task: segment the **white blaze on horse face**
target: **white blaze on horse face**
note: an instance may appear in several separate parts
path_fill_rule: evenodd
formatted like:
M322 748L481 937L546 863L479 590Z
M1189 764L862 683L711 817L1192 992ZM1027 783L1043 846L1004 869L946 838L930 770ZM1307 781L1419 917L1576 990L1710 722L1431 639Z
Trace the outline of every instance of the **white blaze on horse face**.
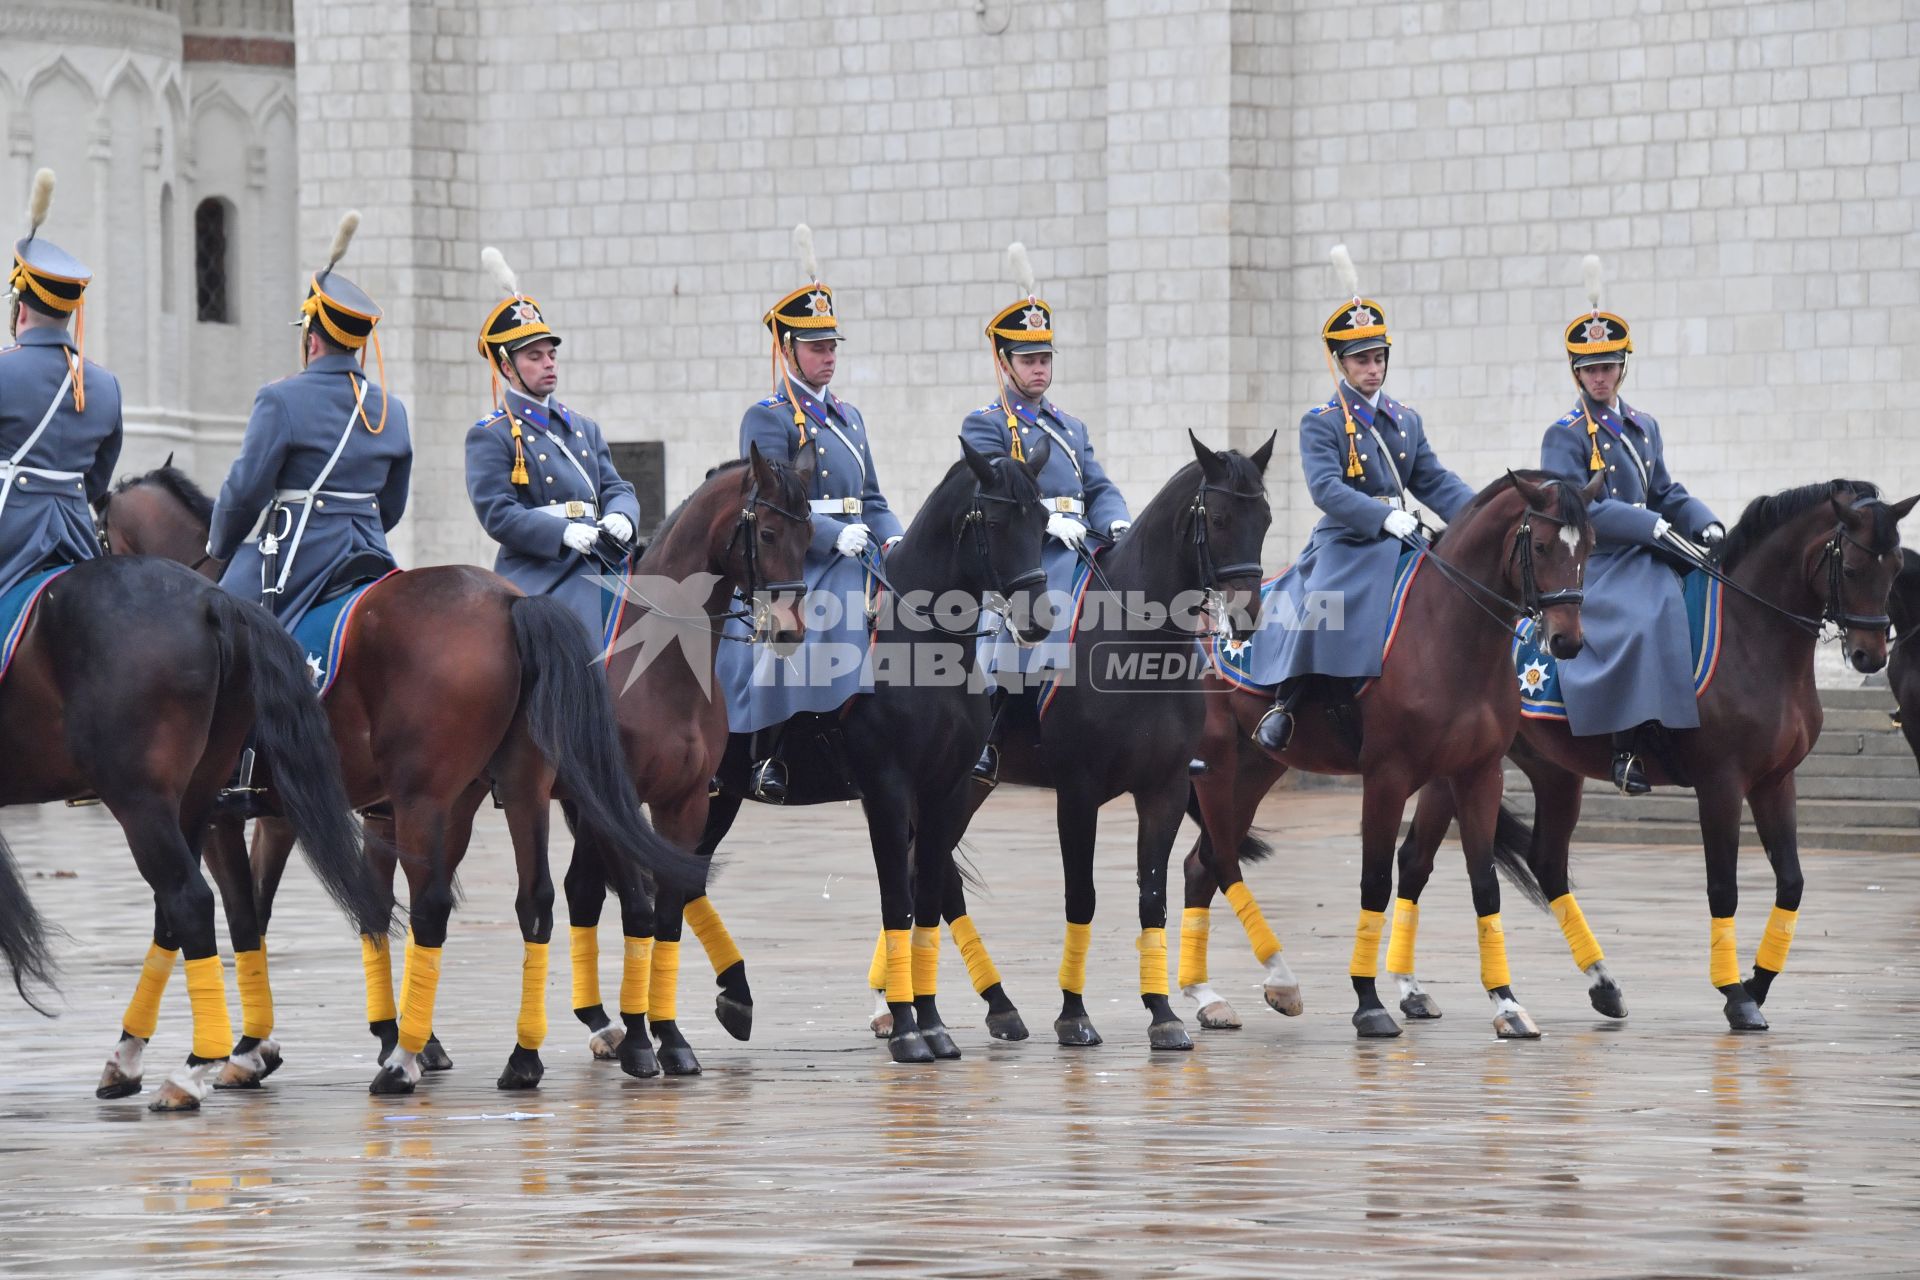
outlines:
M1563 523L1559 527L1559 539L1570 553L1577 553L1580 542L1579 532L1572 525Z

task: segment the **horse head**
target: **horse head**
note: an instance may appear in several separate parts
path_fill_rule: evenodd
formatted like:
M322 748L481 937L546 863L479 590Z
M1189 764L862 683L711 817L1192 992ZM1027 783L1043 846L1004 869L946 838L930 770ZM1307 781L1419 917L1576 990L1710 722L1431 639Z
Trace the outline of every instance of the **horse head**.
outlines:
M159 469L120 480L96 505L96 531L107 553L152 555L182 563L210 578L217 578L225 565L206 554L213 502L185 473L172 466L172 454Z
M725 548L715 557L729 585L742 596L753 616L754 641L769 644L775 654L785 657L796 651L805 638L802 602L805 592L804 559L812 537L812 514L809 504L816 454L812 449L802 449L794 466L763 456L755 443L740 471L736 490L714 503L709 521L709 548Z
M1543 632L1543 647L1560 661L1576 657L1585 645L1580 617L1585 564L1596 542L1588 507L1604 490L1604 476L1596 476L1584 489L1547 475L1507 472L1507 481L1519 504L1487 503L1489 507L1500 506L1511 534L1501 540L1509 547L1502 568L1502 584L1526 614L1538 616Z
M963 462L976 483L969 505L950 519L958 539L972 546L979 589L988 596L996 596L1012 638L1023 647L1039 643L1048 633L1035 619L1035 606L1047 580L1042 562L1047 514L1041 503L1036 479L1050 458L1051 444L1045 437L1027 451L1024 462L982 453L962 438Z
M1868 487L1837 480L1830 485L1829 506L1839 524L1829 527L1812 567L1816 581L1824 570L1824 585L1815 588L1823 601L1822 621L1832 621L1841 629L1846 657L1855 670L1867 675L1882 670L1888 661L1889 597L1904 564L1897 525L1920 503L1920 494L1891 505L1871 493Z

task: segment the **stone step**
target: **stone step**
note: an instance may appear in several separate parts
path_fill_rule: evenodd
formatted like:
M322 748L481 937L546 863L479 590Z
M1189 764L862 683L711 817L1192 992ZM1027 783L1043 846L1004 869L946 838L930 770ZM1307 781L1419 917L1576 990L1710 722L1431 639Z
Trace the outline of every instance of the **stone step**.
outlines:
M1886 699L1881 705L1869 708L1833 708L1823 703L1824 712L1822 736L1832 733L1855 731L1865 733L1894 733L1889 716L1892 706L1891 699Z
M1848 760L1846 770L1833 769L1826 772L1810 771L1808 767L1814 761L1811 757L1797 770L1797 793L1800 800L1860 800L1905 801L1920 805L1920 773L1909 759L1862 757ZM1527 778L1519 770L1509 767L1502 776L1508 795L1521 793L1528 788ZM1609 781L1588 779L1584 788L1586 796L1612 797L1618 794ZM1887 766L1889 771L1877 775L1867 771L1865 766Z
M1822 705L1830 711L1841 710L1890 710L1895 701L1889 687L1883 682L1876 686L1818 690Z
M1798 832L1801 851L1820 850L1905 853L1920 851L1920 829L1894 827L1819 827L1802 824ZM1575 852L1585 845L1629 845L1641 847L1662 844L1677 844L1698 850L1700 843L1699 830L1642 822L1609 822L1583 820L1572 839ZM1758 853L1761 847L1754 827L1743 824L1741 840L1742 851Z
M1664 826L1697 829L1699 811L1691 791L1663 788L1648 796L1626 797L1612 792L1588 795L1583 799L1581 829L1592 823L1630 823L1645 827ZM1803 829L1823 828L1872 827L1907 830L1916 848L1920 848L1920 803L1891 801L1839 799L1801 800L1797 807L1798 822ZM1509 795L1508 804L1515 812L1530 815L1533 807L1531 795Z
M1797 774L1803 782L1809 778L1829 776L1868 778L1905 778L1920 781L1920 770L1911 752L1891 755L1873 755L1811 754L1798 765Z
M1904 756L1909 760L1913 759L1912 750L1901 734L1885 730L1884 725L1881 732L1824 731L1815 743L1811 754L1847 756Z

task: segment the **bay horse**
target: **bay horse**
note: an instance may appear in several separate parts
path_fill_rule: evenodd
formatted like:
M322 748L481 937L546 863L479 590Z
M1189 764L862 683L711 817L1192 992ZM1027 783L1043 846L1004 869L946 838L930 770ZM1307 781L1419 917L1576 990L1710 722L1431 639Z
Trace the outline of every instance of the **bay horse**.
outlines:
M352 615L342 651L351 654L323 701L352 804L390 814L392 840L369 842L370 859L389 903L396 865L407 874L411 928L398 1006L394 999L389 948L380 936L361 939L369 1031L380 1041L380 1064L369 1090L376 1094L411 1093L424 1068L457 868L468 847L475 813L490 789L505 811L519 875L515 906L525 951L515 1048L497 1084L503 1089L533 1088L543 1072L537 1053L546 1036L545 987L554 890L547 862L549 799L558 789L636 887L653 878L699 887L707 865L662 839L648 823L623 767L612 705L585 631L564 607L549 597L527 597L498 573L454 564L391 573L369 586ZM250 868L238 815L216 816L206 853L219 882L237 952L259 952L260 981L253 992L243 985L243 1036L223 1085L256 1086L280 1061L264 967L264 935L294 832L269 819L257 823L255 856ZM224 566L203 554L212 502L171 464L118 484L99 512L109 546L115 553L151 551L217 576ZM288 781L277 771L269 776L269 800Z
M1920 552L1902 548L1903 566L1889 595L1888 610L1896 640L1890 651L1887 669L1890 686L1896 700L1899 723L1916 759L1920 764Z
M1237 1027L1237 1015L1209 986L1206 969L1207 915L1216 889L1223 888L1267 973L1266 999L1281 1012L1299 1012L1299 988L1279 957L1280 944L1242 879L1256 807L1287 769L1361 776L1363 785L1361 907L1349 971L1358 1004L1352 1020L1360 1038L1394 1038L1402 1030L1380 1002L1376 983L1379 946L1392 884L1394 844L1408 799L1428 784L1457 796L1478 928L1482 982L1493 1005L1495 1030L1503 1038L1535 1038L1540 1033L1512 992L1501 922L1494 833L1501 788L1501 758L1515 731L1521 707L1509 653L1515 625L1522 616L1539 617L1550 652L1567 659L1581 649L1580 583L1594 540L1587 504L1600 494L1599 479L1583 490L1539 472L1509 473L1481 490L1399 580L1405 595L1380 672L1347 711L1308 698L1290 747L1276 756L1257 746L1251 733L1271 704L1271 692L1244 688L1210 674L1206 726L1200 753L1208 768L1193 782L1204 834L1187 859L1179 983L1199 1006L1202 1027ZM1396 917L1388 971L1399 972L1398 947L1413 931L1405 913Z
M1189 801L1189 769L1206 714L1196 642L1226 617L1258 619L1261 547L1272 517L1264 485L1274 437L1249 455L1210 449L1188 432L1195 460L1176 471L1114 547L1086 565L1087 586L1073 614L1071 675L1038 694L1006 701L1007 727L1001 741L1001 779L1053 789L1065 886L1066 941L1059 976L1063 1004L1053 1026L1060 1045L1089 1046L1102 1043L1084 1004L1085 973L1095 901L1093 870L1099 808L1106 801L1130 792L1136 811L1140 998L1149 1015L1148 1041L1154 1049L1190 1049L1193 1044L1167 999L1166 867ZM975 808L987 797L976 787Z
M42 589L0 685L0 751L9 764L0 777L0 806L98 797L124 829L136 866L155 894L154 948L147 969L169 973L183 950L193 1022L192 1051L157 1091L152 1110L196 1110L232 1044L224 972L214 937L213 894L198 865L205 820L251 729L258 750L282 778L281 807L322 883L363 935L385 937L392 907L369 874L323 711L313 693L301 649L266 611L238 600L178 565L153 558L120 556L88 560L67 569ZM0 943L24 998L27 980L51 983L50 951L41 924L0 841ZM158 991L130 1012L143 1043L157 1029Z
M1723 641L1713 678L1699 697L1700 727L1669 732L1667 749L1652 753L1650 782L1691 787L1696 791L1707 873L1710 980L1724 999L1724 1016L1734 1032L1763 1031L1769 1026L1760 1008L1787 959L1804 887L1797 846L1795 770L1818 739L1824 717L1814 680L1814 644L1827 622L1841 630L1851 666L1866 674L1887 665L1888 593L1902 562L1897 524L1920 502L1920 495L1889 505L1869 483L1843 479L1803 486L1753 500L1723 542L1716 571L1724 576ZM1512 756L1532 783L1537 805L1532 827L1502 810L1499 836L1508 865L1528 881L1529 895L1558 916L1576 963L1595 980L1589 997L1603 1015L1625 1017L1624 1001L1567 882L1568 853L1582 804L1583 778L1610 778L1611 746L1606 736L1574 738L1563 721L1525 718ZM1738 895L1736 872L1744 800L1776 878L1774 902L1750 978L1741 981L1734 924ZM1402 897L1416 903L1454 808L1449 796L1433 788L1423 794L1399 859Z
M620 585L623 597L606 665L628 771L660 834L677 845L694 848L706 827L710 787L729 738L725 702L712 688L717 649L743 600L759 634L781 652L798 645L805 632L799 602L812 522L808 503L817 453L801 449L796 465L763 457L755 445L747 458L724 463L660 525L645 553ZM692 916L720 985L715 1011L730 1033L743 1040L750 1034L752 1007L743 958L705 897L662 884L656 900L630 890L621 894L624 957L617 1026L606 1015L598 983L598 926L610 878L605 853L590 833L580 832L564 880L570 925L574 1014L589 1030L589 1049L597 1058L617 1058L629 1075L696 1074L700 1066L678 1029L676 1003L682 916ZM648 1021L662 1048L656 1058L647 1034Z
M991 733L991 704L975 666L982 597L999 596L1010 633L1023 645L1041 639L1030 621L1035 599L1046 583L1041 561L1046 518L1035 479L1051 452L1044 441L1023 462L983 454L962 439L961 455L889 552L867 560L885 591L870 631L875 688L854 696L837 715L788 722L790 740L805 732L820 756L794 772L788 804L821 803L857 795L865 809L880 892L886 1000L893 1018L886 1041L894 1062L925 1063L961 1056L935 1003L939 929L946 886L972 801L972 770ZM699 849L711 856L751 794L752 734L731 734Z

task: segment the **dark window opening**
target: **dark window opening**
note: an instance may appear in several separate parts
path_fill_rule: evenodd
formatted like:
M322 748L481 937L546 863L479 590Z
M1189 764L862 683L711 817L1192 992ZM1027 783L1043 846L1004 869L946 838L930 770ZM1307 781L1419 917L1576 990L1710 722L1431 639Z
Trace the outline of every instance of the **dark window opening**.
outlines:
M218 198L207 198L195 210L195 258L198 320L205 322L231 323L233 319L229 298L229 226L230 204Z
M657 441L609 442L609 452L615 469L621 477L634 486L641 513L639 540L645 545L666 514L665 468L664 443Z

